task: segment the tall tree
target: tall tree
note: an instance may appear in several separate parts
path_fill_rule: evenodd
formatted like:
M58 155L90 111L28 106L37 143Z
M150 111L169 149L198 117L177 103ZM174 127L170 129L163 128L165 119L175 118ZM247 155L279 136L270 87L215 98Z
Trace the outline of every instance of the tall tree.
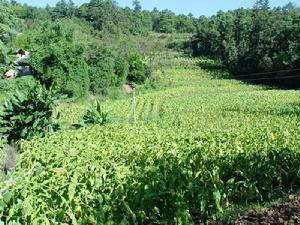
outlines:
M105 28L111 28L114 26L118 26L119 28L123 27L121 25L124 20L123 16L120 12L120 10L117 6L117 3L113 0L91 0L90 3L83 4L79 9L79 16L85 19L86 21L91 22L95 29L102 30Z
M10 3L10 4L14 6L19 4L18 3L16 0L11 0Z
M270 8L269 1L270 0L257 0L254 6L255 9L268 9Z
M157 32L166 33L172 33L175 29L176 16L175 15L172 11L168 10L164 10L160 12L157 12L153 10L153 30Z
M75 6L74 2L71 0L65 1L67 0L59 0L56 5L53 9L51 14L52 18L56 19L57 18L70 17L74 16L76 7Z
M134 0L133 2L133 6L135 11L141 11L142 9L141 2L138 0Z

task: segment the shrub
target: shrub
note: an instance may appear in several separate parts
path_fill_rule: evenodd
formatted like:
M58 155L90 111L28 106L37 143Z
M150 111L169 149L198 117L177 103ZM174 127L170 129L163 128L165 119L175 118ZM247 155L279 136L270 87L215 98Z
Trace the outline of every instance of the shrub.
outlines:
M129 56L129 73L127 79L130 82L141 83L145 82L146 78L147 78L146 71L146 67L140 56L136 53L131 53Z
M115 66L114 71L115 69L116 79L115 84L118 86L124 83L125 83L126 79L128 75L129 70L129 66L128 62L126 58L122 56L120 56L115 59Z
M114 62L112 58L108 57L104 59L99 59L99 60L96 64L89 67L90 86L90 90L94 93L104 92L103 91L104 89L109 86L113 86L114 66Z
M10 143L16 142L21 139L30 139L35 136L43 136L47 133L57 129L57 124L54 123L52 116L54 107L58 104L58 97L51 91L47 91L43 86L37 85L26 94L18 92L11 98L5 102L3 112L0 116L0 134L6 137L7 141Z

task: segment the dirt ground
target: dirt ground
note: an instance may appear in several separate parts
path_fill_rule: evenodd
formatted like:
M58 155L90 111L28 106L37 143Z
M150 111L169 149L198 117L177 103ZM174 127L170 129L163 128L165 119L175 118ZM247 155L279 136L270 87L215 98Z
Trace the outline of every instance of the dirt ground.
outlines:
M255 210L249 210L233 224L238 225L254 225L258 224L267 225L293 225L300 224L300 196L290 195L288 201L284 203L277 204L270 208L266 208Z

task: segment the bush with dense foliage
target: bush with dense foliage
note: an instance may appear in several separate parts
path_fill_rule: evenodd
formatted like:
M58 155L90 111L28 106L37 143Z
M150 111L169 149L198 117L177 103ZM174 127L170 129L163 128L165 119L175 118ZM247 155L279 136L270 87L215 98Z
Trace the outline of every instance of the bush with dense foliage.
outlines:
M74 42L74 30L66 25L64 22L46 22L41 27L32 44L30 63L33 75L43 84L48 88L52 87L59 92L67 95L70 97L82 97L87 95L89 88L88 67L83 57L84 47Z
M57 128L57 127L53 120L53 111L58 102L58 98L54 95L52 91L48 91L40 85L37 85L26 94L18 92L10 98L4 103L2 115L1 113L0 118L0 134L4 136L9 143L15 142L21 139L30 139L36 136L42 137L47 133L52 131Z
M90 42L85 52L85 58L89 66L90 90L94 93L98 93L105 94L108 87L117 87L127 82L133 82L142 83L151 75L151 71L143 59L145 58L137 47L128 40L124 35L120 34L117 39L115 36L110 38L106 37L98 37Z

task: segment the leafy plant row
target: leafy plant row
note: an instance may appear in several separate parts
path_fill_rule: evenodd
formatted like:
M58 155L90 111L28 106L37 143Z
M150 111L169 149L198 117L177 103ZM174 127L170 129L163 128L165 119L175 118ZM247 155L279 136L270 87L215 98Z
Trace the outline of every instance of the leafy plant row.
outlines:
M178 124L170 126L170 122L150 122L133 126L114 124L104 127L83 128L79 131L64 132L39 140L21 143L22 152L16 172L1 185L1 219L9 224L15 221L20 224L144 224L150 223L185 224L203 222L209 219L217 220L224 210L233 204L264 200L268 199L277 192L299 186L300 155L297 143L299 133L297 120L289 118L288 127L283 126L288 121L274 120L279 126L270 130L269 118L257 120L251 131L242 122L242 116L236 126L224 130L216 129L210 132L198 130L197 127L201 127L201 122L179 120ZM227 118L218 122L225 122Z

